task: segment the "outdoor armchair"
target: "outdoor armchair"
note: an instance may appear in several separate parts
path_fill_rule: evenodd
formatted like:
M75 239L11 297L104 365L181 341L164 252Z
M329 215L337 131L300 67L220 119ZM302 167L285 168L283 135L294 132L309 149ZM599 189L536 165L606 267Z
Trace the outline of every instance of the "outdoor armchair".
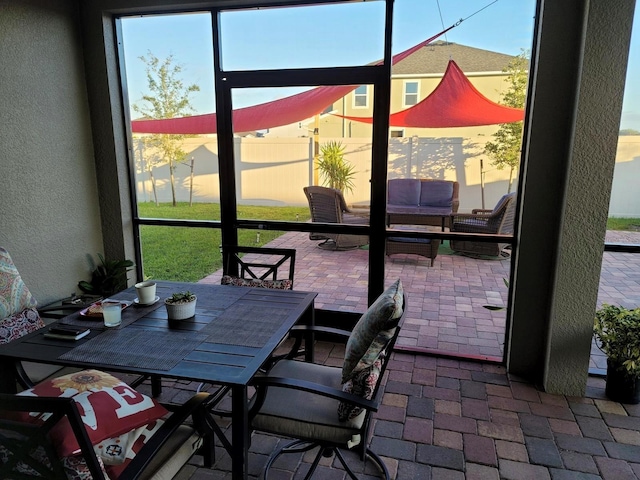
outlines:
M342 449L356 450L363 461L368 457L374 461L387 480L389 475L383 460L367 446L372 416L379 406L382 395L381 383L402 324L407 305L401 282L397 280L365 311L351 333L331 328L313 327L318 330L348 339L346 344L344 361L342 367L328 366L294 360L295 348L289 357L278 361L264 375L253 380L256 392L250 414L252 429L298 439L277 450L266 463L264 474L265 480L269 479L269 468L281 454L302 452L318 449L306 478L311 478L322 456L335 455L351 478L357 480L356 475L342 453ZM302 333L312 327L301 327L297 330Z
M353 225L369 225L369 215L367 211L361 213L348 208L341 192L335 189L318 186L309 186L303 188L308 201L312 222L327 223L341 223ZM328 233L317 233L313 232L309 235L311 240L325 240L317 246L324 249L333 250L342 250L355 248L369 244L369 239L367 235L340 234Z
M492 210L484 209L474 209L471 214L457 214L452 216L451 227L452 232L491 234L513 234L516 203L516 193L512 192L503 196ZM451 250L465 254L495 256L499 256L508 243L483 242L464 240L451 240Z

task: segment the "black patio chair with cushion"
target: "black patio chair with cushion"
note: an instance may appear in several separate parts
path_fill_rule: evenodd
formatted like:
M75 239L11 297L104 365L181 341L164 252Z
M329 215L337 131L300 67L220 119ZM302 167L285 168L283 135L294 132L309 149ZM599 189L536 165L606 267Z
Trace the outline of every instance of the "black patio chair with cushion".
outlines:
M266 375L255 379L256 393L249 413L252 429L286 437L298 439L277 450L269 459L264 469L264 479L268 480L270 467L281 454L305 452L317 448L317 453L306 478L311 478L322 456L329 457L334 454L352 479L358 480L352 468L347 462L341 449L355 450L363 462L360 471L364 471L364 462L367 457L374 461L384 478L389 479L389 473L382 459L367 446L372 415L378 408L382 395L381 383L402 324L407 305L401 282L397 280L371 306L361 317L352 332L327 328L313 327L318 330L347 338L343 367L328 366L294 360L290 357L278 361L268 369ZM301 327L295 330L303 333L305 328Z
M119 480L145 478L172 478L199 448L204 455L206 465L211 467L213 458L213 445L211 432L200 425L205 425L207 394L197 394L170 415L162 406L106 373L95 370L86 370L38 384L25 395L0 394L0 479L46 479L59 480L70 479Z
M516 193L512 192L503 196L492 210L484 209L474 209L471 214L457 214L452 216L451 227L452 232L492 234L513 234L516 204ZM475 255L500 256L509 243L482 242L451 239L451 249L464 254Z
M223 271L222 284L229 285L284 289L293 289L296 250L292 249L261 247L233 246L222 246Z
M359 212L348 208L341 192L336 189L318 186L308 186L303 189L307 198L310 210L312 222L327 223L341 223L353 225L369 225L369 211ZM317 246L329 250L343 250L355 248L369 244L369 239L367 235L340 234L326 233L317 233L311 232L309 238L313 240L325 240Z

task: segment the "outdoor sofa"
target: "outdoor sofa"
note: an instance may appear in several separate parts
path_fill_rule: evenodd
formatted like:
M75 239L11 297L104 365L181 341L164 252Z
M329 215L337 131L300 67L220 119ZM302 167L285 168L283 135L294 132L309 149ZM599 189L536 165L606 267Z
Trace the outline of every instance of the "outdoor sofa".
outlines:
M459 206L459 182L453 181L430 179L414 179L403 178L388 180L387 209L387 225L395 224L428 225L441 226L443 229L450 226L450 215L455 214Z

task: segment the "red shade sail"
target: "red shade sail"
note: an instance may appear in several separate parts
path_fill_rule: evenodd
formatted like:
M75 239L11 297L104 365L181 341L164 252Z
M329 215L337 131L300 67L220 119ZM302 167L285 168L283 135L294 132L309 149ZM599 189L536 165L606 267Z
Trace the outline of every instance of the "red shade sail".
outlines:
M311 117L322 112L325 108L346 95L356 87L352 86L329 86L327 87L320 87L285 98L253 106L239 109L233 111L233 123L234 131L241 132L260 130L294 123ZM217 132L216 119L216 113L168 119L140 120L135 120L131 122L133 133L189 134L205 134Z
M327 107L354 90L357 86L323 86L285 98L253 106L239 109L233 111L233 127L235 132L245 132L266 129L286 125L307 119L324 111ZM135 120L131 122L132 133L171 134L208 134L217 132L216 113L166 119ZM392 57L392 64L396 64L419 49L427 45L457 25L456 24L404 51Z
M402 127L435 128L476 126L508 123L523 120L524 116L524 110L498 104L484 97L471 83L454 61L450 60L442 80L431 94L419 103L405 110L390 115L390 126ZM372 123L372 117L366 117L340 116L347 119L366 123Z

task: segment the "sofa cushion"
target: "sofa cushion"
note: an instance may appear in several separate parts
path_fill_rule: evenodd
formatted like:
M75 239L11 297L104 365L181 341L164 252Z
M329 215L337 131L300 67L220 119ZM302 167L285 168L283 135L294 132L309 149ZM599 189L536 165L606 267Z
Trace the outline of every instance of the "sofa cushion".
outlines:
M27 308L37 307L37 303L24 283L20 275L7 250L0 246L0 319L6 318Z
M420 238L404 237L390 237L386 240L392 242L410 243L429 244L431 243L431 239Z
M420 180L416 179L393 179L388 181L388 204L399 205L408 205L417 206L420 202Z
M168 411L151 398L136 391L128 385L112 375L96 370L85 370L42 382L32 388L19 393L18 395L74 398L92 444L95 445L103 440L117 436L148 424L164 416ZM79 446L72 433L70 424L66 419L52 429L52 436L57 446L59 455L65 457L79 452ZM21 421L40 423L48 419L39 412L30 412Z
M453 183L449 181L442 181L433 180L421 182L420 200L419 201L420 206L443 207L451 207L453 199Z

